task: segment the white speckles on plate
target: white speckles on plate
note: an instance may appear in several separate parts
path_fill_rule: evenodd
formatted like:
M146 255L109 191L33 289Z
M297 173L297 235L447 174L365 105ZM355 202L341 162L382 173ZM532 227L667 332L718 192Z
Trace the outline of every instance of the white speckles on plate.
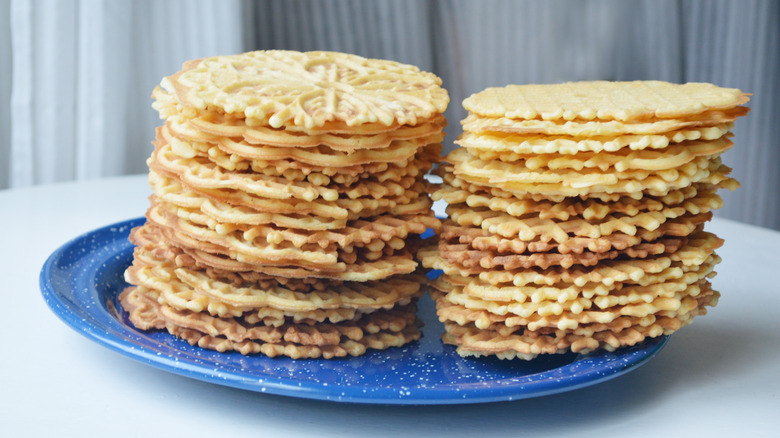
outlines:
M298 360L217 352L193 346L164 332L139 332L130 325L116 297L127 286L122 273L132 260L132 246L127 239L130 229L143 223L143 218L99 229L79 237L64 245L50 256L41 273L41 291L51 310L70 326L90 339L134 359L173 373L209 382L265 393L344 402L390 404L449 404L515 400L570 390L601 382L634 369L648 360L664 346L667 338L660 338L616 352L600 352L590 355L571 354L542 357L532 361L502 361L494 358L470 359L458 357L453 347L443 345L439 338L444 329L436 317L433 302L427 298L421 299L419 315L425 324L422 339L405 347L371 352L361 357L326 360Z

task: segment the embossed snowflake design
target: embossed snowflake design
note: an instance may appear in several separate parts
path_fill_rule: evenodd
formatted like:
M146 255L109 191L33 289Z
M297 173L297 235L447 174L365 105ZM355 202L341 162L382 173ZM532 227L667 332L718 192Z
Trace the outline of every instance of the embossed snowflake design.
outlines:
M373 123L386 125L414 125L444 111L449 101L446 90L440 87L441 79L432 74L420 71L417 67L384 60L371 59L340 53L324 52L258 51L239 55L208 58L188 65L179 73L170 78L181 102L198 110L210 110L248 119L247 123L266 124L276 128L291 125L307 128L321 127L327 123L335 123L356 126Z

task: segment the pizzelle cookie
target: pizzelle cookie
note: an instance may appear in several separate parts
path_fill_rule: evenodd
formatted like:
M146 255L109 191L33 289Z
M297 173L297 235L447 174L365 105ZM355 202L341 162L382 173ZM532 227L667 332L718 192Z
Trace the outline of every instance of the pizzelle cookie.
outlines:
M463 105L471 114L487 117L504 117L520 120L617 120L625 122L655 119L686 119L715 110L731 110L747 102L747 97L741 90L724 88L707 83L673 84L661 81L636 81L630 82L587 81L544 85L510 85L500 88L488 88L465 99Z
M462 122L464 132L456 142L460 147L449 154L437 171L443 181L431 197L448 202L447 215L437 245L425 245L418 254L424 266L444 272L432 285L438 315L445 327L444 342L455 345L460 355L531 359L541 354L617 349L676 331L716 304L720 295L709 283L720 257L714 252L724 241L702 229L723 202L715 191L739 187L720 158L733 144L731 130L736 119L747 114L749 96L739 90L701 83L673 84L657 81L615 82L597 81L546 85L516 85L485 89L462 102L469 114Z
M372 126L378 124L386 126L414 125L443 113L449 102L447 92L440 87L442 81L433 74L421 71L416 67L385 60L367 59L354 55L332 52L297 52L272 50L252 52L233 56L220 56L187 62L181 71L163 81L162 86L170 93L175 94L175 100L196 112L213 112L245 120L250 125L265 125L275 128L292 126L307 129L331 130L329 124L354 132L364 125Z
M130 240L136 245L133 262L124 275L132 286L119 296L133 323L141 330L161 329L207 349L298 358L333 358L403 345L420 338L415 303L422 293L423 269L414 258L426 229L440 230L441 224L431 211L430 187L423 177L440 159L448 96L437 76L409 65L333 52L261 51L185 62L182 70L164 79L151 95L164 124L158 128L148 163L151 192L146 224L131 231Z
M184 339L194 345L223 352L233 350L246 354L261 353L269 357L286 356L296 359L309 358L327 358L363 355L368 348L381 349L403 345L419 338L420 334L416 326L413 307L401 308L338 324L333 323L288 323L283 325L255 324L233 318L218 318L202 313L175 309L159 302L145 288L139 287L125 290L119 297L130 315L130 321L141 329L166 329L169 333Z

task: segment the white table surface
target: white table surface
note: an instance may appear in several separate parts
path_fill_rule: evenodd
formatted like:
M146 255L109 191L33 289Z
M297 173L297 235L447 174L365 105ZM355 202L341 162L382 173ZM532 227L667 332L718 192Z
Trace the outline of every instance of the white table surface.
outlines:
M69 328L48 309L39 292L38 277L43 262L57 247L79 234L112 223L144 215L149 192L144 175L89 182L60 184L0 192L0 296L5 307L0 323L2 331L0 370L0 436L270 436L293 437L341 436L520 436L780 436L780 233L717 218L707 228L726 240L714 285L723 295L718 306L675 334L656 357L639 369L605 383L566 393L519 401L470 405L414 407L341 404L262 394L205 383L159 370L104 348Z

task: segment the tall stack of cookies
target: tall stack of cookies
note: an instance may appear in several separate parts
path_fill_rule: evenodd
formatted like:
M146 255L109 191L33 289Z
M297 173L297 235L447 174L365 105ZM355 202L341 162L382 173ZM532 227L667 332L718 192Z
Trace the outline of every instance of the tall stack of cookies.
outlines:
M154 152L148 161L152 194L146 224L131 231L131 240L136 246L132 265L124 274L131 286L119 296L132 324L143 330L162 329L203 348L297 358L357 356L369 349L382 349L409 343L421 336L415 315L415 301L422 293L422 269L413 258L427 229L438 230L441 225L432 212L424 175L440 158L448 96L438 77L409 65L331 52L262 51L185 62L182 70L164 79L153 94L155 107L166 122L157 129Z
M446 200L448 216L437 246L420 250L424 265L445 271L433 285L438 315L445 325L444 342L456 345L460 355L532 358L541 354L615 349L674 332L717 303L719 295L708 282L719 259L714 252L723 242L702 228L722 202L716 191L720 188L735 189L739 184L728 176L730 169L722 164L720 155L732 146L731 133L735 119L746 114L747 95L738 90L700 83L630 82L599 81L550 85L528 85L486 89L467 98L463 103L469 114L462 122L464 132L457 142L461 147L450 153L439 170L444 182L433 198Z

